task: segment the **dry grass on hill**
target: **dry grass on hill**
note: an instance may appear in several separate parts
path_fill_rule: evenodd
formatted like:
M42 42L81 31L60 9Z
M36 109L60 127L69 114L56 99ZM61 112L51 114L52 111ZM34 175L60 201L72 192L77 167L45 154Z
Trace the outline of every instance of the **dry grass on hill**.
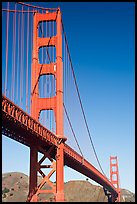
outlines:
M83 181L77 180L79 181L74 180L76 181L70 181L65 183L65 201L68 202L107 202L107 199L102 188L102 187L94 185L87 181ZM29 178L25 174L16 172L11 172L13 173L7 173L2 175L2 202L25 202L27 198L28 194L28 186ZM135 202L135 194L134 194L129 191L124 189L123 188L121 192L122 196L122 202ZM39 201L45 200L49 201L53 201L53 196L52 194L48 194L46 195L44 194L39 196ZM39 176L38 180L38 184L41 179ZM46 184L44 188L46 188L47 190L48 186Z

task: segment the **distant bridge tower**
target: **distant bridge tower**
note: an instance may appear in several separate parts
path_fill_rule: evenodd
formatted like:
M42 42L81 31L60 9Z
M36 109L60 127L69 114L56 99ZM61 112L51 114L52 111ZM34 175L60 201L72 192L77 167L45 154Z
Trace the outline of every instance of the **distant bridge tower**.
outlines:
M33 48L32 71L32 85L31 89L32 94L31 99L31 116L37 120L39 119L40 113L43 110L53 110L54 112L56 124L56 136L60 138L60 142L57 148L55 148L52 146L48 147L47 149L42 147L38 144L31 145L30 150L30 171L29 190L28 201L34 202L38 202L38 195L42 193L53 193L54 195L55 201L64 201L64 155L63 151L65 138L64 140L63 119L63 77L62 54L62 34L61 13L59 7L56 12L46 12L45 14L41 14L36 11L34 15L33 40ZM39 81L40 76L45 75L49 75L53 75L56 80L56 95L52 97L48 98L40 98L38 89ZM48 47L53 45L56 49L56 63L51 62L50 64L39 64L39 49L42 47ZM56 21L56 36L46 37L38 37L38 27L40 22L46 22L46 21L50 22L51 21ZM38 172L42 175L43 179L39 185L37 183L37 174ZM55 171L56 173L56 181L54 185L50 180L50 178ZM47 157L51 161L51 165L42 165L42 163ZM44 172L43 174L42 168L49 168L52 170L46 176ZM38 162L38 151L42 152L45 155ZM46 182L51 188L47 190L42 189L42 188ZM52 155L55 151L55 160L52 159L50 155Z
M115 187L116 187L118 194L117 202L120 202L120 191L119 180L118 165L118 161L117 156L113 157L114 156L110 156L110 180ZM112 202L113 200L113 195L112 197Z

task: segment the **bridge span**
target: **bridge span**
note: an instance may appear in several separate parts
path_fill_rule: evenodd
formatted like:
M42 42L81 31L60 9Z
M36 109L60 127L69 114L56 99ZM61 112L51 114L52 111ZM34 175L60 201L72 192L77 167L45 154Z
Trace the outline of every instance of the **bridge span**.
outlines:
M56 149L61 140L66 140L64 136L64 138L60 138L58 137L49 130L43 126L33 118L27 113L22 110L21 108L16 105L10 100L5 96L3 94L2 99L2 133L8 137L9 137L29 147L33 144L37 144L37 146L41 148L39 150L42 154L42 149L46 150L46 151L51 148L50 147L54 146L54 147L50 154L53 159L55 159L56 151ZM117 190L111 182L100 172L91 164L84 158L76 152L76 151L66 144L64 146L64 164L73 169L81 173L100 184L101 185L109 191L110 191L115 198L119 195L118 194Z

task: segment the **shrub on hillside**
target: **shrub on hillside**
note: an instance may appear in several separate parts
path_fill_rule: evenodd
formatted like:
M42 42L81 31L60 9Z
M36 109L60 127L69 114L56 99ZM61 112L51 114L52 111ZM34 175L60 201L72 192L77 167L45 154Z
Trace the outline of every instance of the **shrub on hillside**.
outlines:
M2 191L2 194L8 193L9 191L9 189L5 187Z

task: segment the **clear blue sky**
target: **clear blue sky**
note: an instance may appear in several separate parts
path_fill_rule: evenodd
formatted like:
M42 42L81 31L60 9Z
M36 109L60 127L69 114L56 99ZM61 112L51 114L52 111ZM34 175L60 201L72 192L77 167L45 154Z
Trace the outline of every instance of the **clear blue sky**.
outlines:
M68 3L54 2L49 3L41 2L34 2L33 5L39 5L45 7L60 7L62 12L63 21L66 33L74 69L81 97L93 140L96 148L99 159L104 170L109 178L109 159L110 155L114 156L118 156L121 188L125 188L134 192L135 190L135 113L135 99L134 95L135 89L135 53L134 49L135 39L135 4L126 2L120 3L99 3L101 2L94 3L90 2L86 3L80 2L76 3L66 2ZM28 174L29 170L29 149L6 137L2 137L2 168L3 172L14 171L19 171ZM65 181L75 179L85 179L85 177L78 173L66 167L65 170ZM90 152L88 144L84 147L88 158L90 156ZM83 138L79 138L80 141L83 142Z

